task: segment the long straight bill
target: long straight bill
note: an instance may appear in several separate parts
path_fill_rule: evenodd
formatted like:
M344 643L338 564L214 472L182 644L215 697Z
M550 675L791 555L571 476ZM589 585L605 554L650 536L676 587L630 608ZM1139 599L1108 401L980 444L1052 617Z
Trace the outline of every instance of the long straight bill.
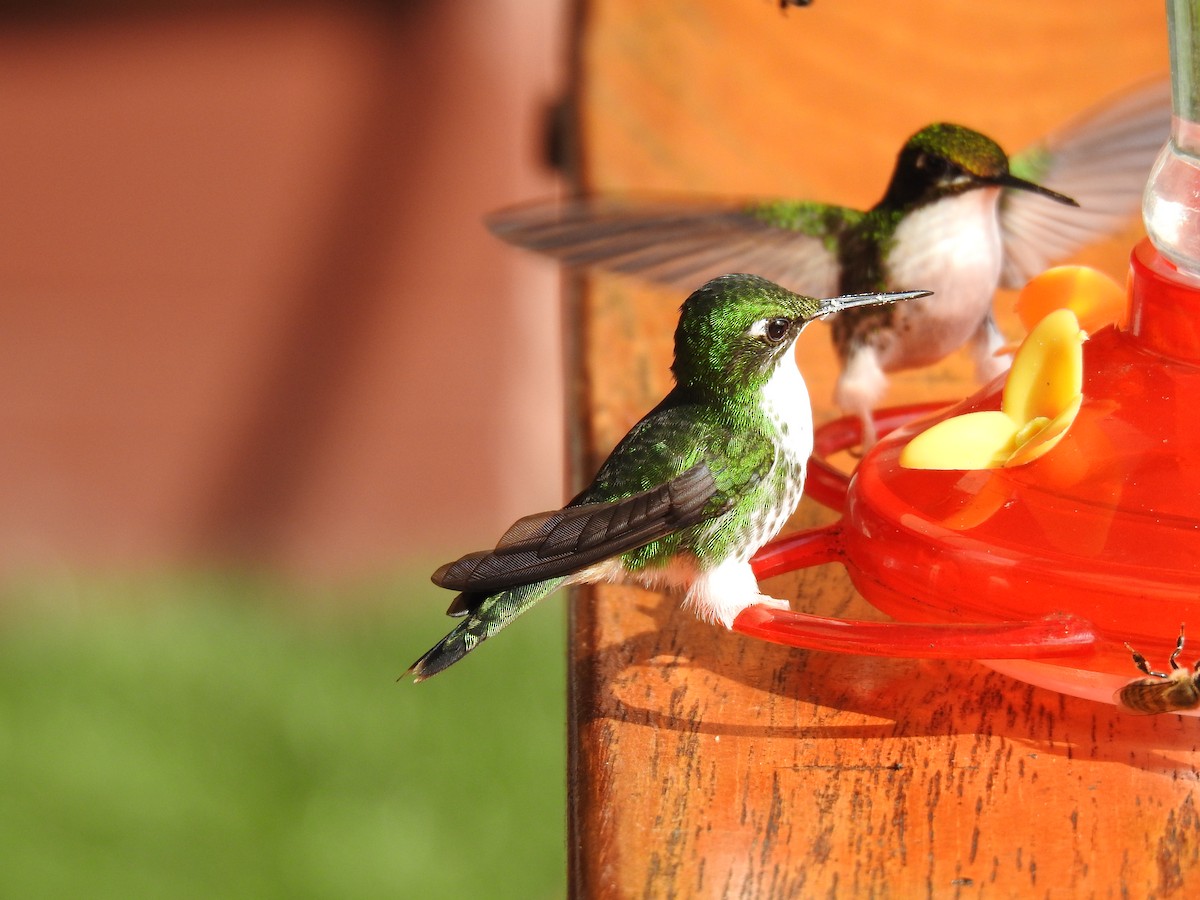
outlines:
M913 291L873 293L847 295L821 300L818 310L818 317L829 315L854 307L885 305L890 303L930 296L934 292L923 290Z

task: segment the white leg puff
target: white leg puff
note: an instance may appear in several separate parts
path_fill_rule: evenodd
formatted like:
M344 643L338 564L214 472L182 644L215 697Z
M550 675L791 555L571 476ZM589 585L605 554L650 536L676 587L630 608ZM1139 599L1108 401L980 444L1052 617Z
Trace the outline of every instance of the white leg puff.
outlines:
M990 314L973 336L971 342L971 354L975 366L977 379L982 383L987 383L1010 368L1012 359L1010 355L998 352L1006 345L1004 339Z
M739 613L749 606L760 603L783 609L791 608L787 601L761 593L749 562L732 560L698 574L684 596L684 605L691 608L704 621L718 622L729 628Z
M862 346L852 351L846 360L835 387L835 402L844 412L857 415L862 420L863 432L862 448L864 452L872 447L876 440L876 435L872 412L887 389L887 378L880 364L875 350L869 346Z

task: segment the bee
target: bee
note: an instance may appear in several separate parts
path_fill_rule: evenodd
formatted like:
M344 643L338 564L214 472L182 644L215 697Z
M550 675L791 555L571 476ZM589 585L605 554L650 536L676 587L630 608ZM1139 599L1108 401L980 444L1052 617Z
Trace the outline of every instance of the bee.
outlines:
M1133 680L1114 695L1115 702L1125 711L1136 714L1158 714L1200 708L1200 660L1190 669L1179 665L1177 661L1184 648L1184 627L1182 623L1176 645L1168 660L1170 672L1157 672L1151 670L1146 659L1126 641L1125 646L1131 653L1135 666L1149 677Z

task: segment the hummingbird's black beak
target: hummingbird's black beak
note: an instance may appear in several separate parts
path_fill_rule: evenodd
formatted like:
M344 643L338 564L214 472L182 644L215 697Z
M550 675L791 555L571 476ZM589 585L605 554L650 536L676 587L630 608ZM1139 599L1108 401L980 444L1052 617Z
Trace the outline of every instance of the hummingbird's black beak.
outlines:
M1078 208L1079 203L1072 198L1030 181L1021 178L1011 173L1006 173L994 182L1003 187L1024 190L1039 194L1057 202Z
M883 305L895 302L931 296L934 292L923 290L914 291L855 294L820 300L815 318L819 318L837 313L847 309L858 307Z

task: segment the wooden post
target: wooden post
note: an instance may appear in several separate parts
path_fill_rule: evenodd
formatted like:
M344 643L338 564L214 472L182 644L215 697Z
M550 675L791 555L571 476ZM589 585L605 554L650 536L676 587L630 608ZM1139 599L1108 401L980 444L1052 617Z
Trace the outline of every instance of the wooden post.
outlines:
M578 591L572 602L570 689L570 881L576 897L984 896L1109 897L1183 896L1200 886L1196 753L1200 722L1173 716L1141 718L1025 685L977 664L860 658L787 650L702 624L670 600L645 591L608 587ZM580 183L588 190L658 189L740 195L807 197L865 206L882 194L898 145L923 124L944 119L976 127L1013 152L1091 104L1141 78L1166 75L1167 53L1163 8L1147 0L963 3L952 0L823 0L782 13L770 0L588 0L578 20L575 92ZM572 318L576 481L586 480L619 437L668 387L671 338L681 295L598 276L575 294ZM882 619L855 593L841 568L828 566L769 584L805 612ZM975 389L959 360L895 379L887 403L959 397ZM812 328L797 351L820 423L836 415L830 400L834 363L824 328ZM1138 226L1078 257L1123 279ZM829 522L832 515L805 500L792 526Z

